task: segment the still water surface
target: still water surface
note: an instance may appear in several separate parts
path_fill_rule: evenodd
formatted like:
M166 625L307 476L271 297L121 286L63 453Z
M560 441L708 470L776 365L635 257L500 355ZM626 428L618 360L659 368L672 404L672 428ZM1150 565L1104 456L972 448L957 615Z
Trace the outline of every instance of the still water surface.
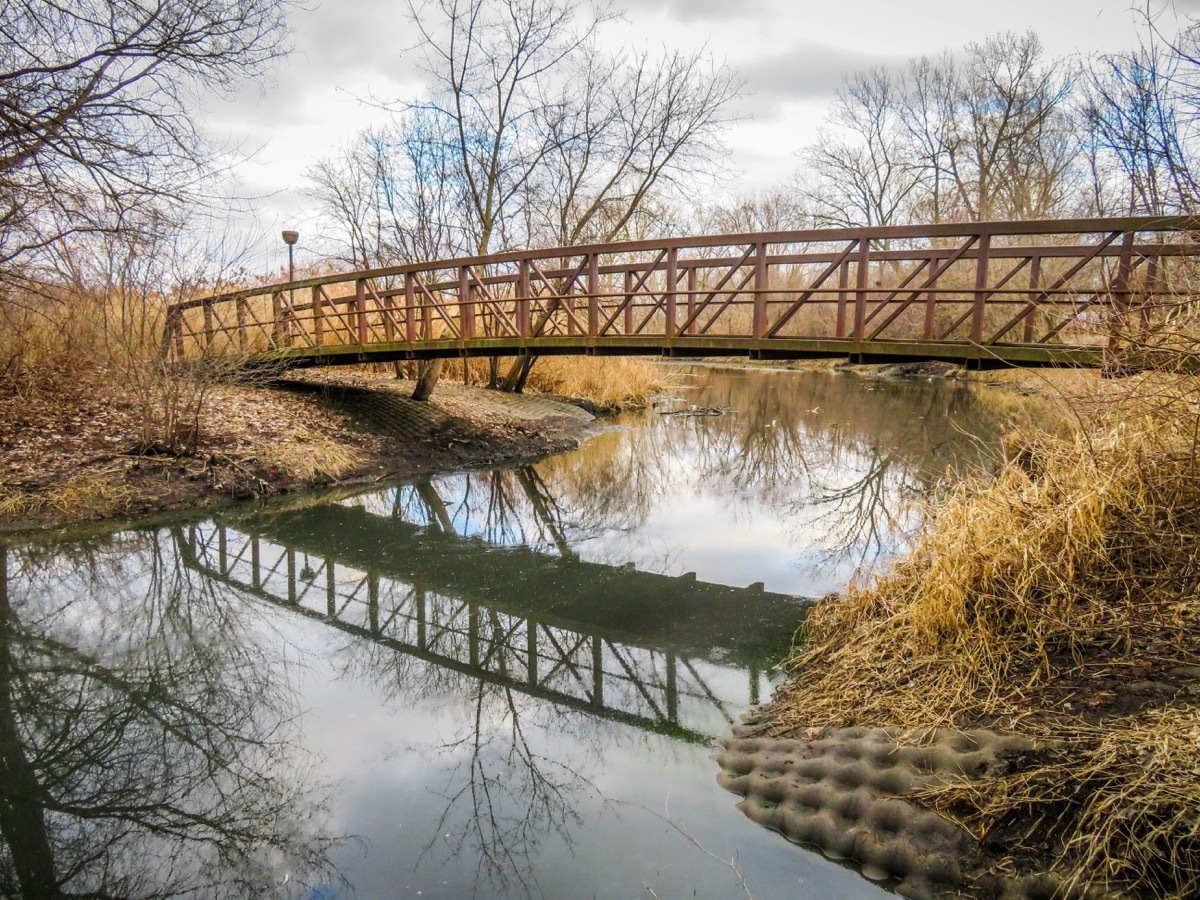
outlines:
M943 383L870 380L847 375L679 366L677 388L654 411L621 419L576 450L538 463L229 512L216 519L79 540L0 547L0 890L5 895L375 897L863 897L883 893L853 873L748 822L716 783L711 745L752 703L763 700L809 602L902 550L918 519L917 504L950 474L991 465L1000 433L1027 412L1020 402Z

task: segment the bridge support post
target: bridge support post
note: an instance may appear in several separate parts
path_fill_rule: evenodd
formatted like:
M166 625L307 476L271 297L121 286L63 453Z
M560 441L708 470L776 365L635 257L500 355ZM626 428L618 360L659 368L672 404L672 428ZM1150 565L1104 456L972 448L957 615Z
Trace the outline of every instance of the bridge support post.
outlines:
M527 665L527 679L530 686L535 688L538 684L538 642L537 633L538 625L535 619L529 617L526 621Z
M697 333L697 329L695 320L696 312L697 271L694 265L688 267L686 275L687 280L686 311L688 325L685 330L686 334L693 335Z
M940 275L938 268L942 258L935 254L929 260L931 282L926 293L923 335L926 340L934 340L936 325L937 281Z
M602 638L597 634L592 636L592 657L593 681L592 704L600 709L604 706L603 693L603 665Z
M627 270L624 274L624 286L623 319L624 329L623 334L628 335L632 334L634 327L633 300L634 298L633 287L634 277L633 272Z

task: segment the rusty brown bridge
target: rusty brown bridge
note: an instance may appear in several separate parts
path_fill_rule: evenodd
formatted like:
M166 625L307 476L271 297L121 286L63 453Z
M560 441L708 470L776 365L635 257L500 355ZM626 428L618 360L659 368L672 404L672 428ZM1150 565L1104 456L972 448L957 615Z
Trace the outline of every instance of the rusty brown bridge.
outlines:
M1138 365L1166 352L1154 347L1190 307L1200 253L1200 217L1131 217L795 231L661 239L511 252L359 271L243 289L177 303L168 312L163 349L176 359L239 355L249 364L308 366L472 356L596 355L745 356L756 359L844 357L861 362L935 358L981 368L992 365L1071 366Z

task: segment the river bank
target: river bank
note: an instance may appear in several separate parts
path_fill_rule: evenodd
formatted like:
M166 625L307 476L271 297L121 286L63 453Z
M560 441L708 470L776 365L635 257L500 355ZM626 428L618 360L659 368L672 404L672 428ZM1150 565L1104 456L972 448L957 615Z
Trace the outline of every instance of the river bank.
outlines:
M910 553L886 572L812 611L775 699L735 732L722 757L723 784L742 795L746 815L832 854L855 859L870 876L893 880L907 896L1189 896L1200 883L1200 784L1193 759L1200 736L1200 616L1196 572L1200 570L1200 466L1196 452L1197 386L1193 379L1148 375L1088 388L1074 434L1056 437L1035 432L1008 438L1006 464L995 479L959 486L932 510ZM930 810L951 826L952 863L922 853L919 841L892 839L922 833ZM883 786L859 772L848 782L832 760L861 759L892 773ZM823 801L812 789L819 782L836 786ZM988 746L1007 743L1007 750L986 754Z
M211 384L197 446L182 453L144 443L143 408L126 386L97 378L57 378L41 383L36 390L8 391L0 399L0 532L24 531L194 508L337 485L360 484L537 457L577 446L595 418L580 405L547 397L504 395L481 388L443 383L429 403L410 401L411 381L332 372L247 384Z

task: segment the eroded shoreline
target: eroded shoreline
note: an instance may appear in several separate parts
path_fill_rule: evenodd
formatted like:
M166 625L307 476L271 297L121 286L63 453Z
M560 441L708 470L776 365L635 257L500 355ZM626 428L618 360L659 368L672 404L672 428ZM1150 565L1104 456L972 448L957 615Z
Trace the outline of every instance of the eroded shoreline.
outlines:
M336 486L359 485L536 458L578 446L593 426L594 416L579 405L555 398L507 394L447 384L427 404L408 400L412 385L402 380L336 374L331 377L289 379L265 384L216 387L211 402L215 408L194 452L172 453L139 446L137 407L102 385L57 386L39 398L8 397L0 402L0 448L4 448L0 482L0 533L43 532L81 524L139 519L165 512L208 509L229 503Z

